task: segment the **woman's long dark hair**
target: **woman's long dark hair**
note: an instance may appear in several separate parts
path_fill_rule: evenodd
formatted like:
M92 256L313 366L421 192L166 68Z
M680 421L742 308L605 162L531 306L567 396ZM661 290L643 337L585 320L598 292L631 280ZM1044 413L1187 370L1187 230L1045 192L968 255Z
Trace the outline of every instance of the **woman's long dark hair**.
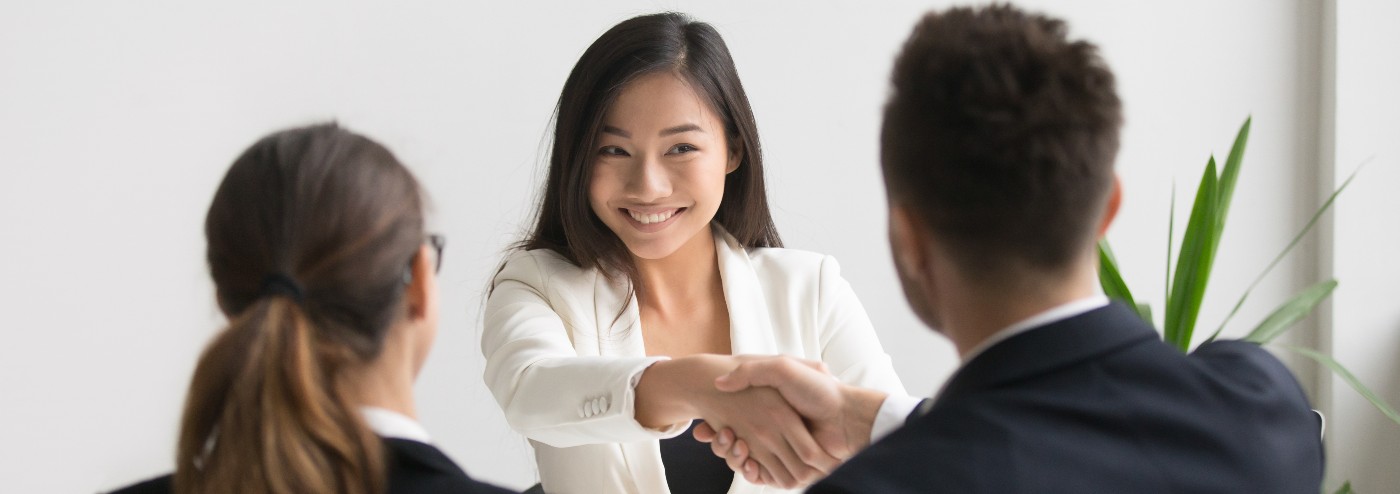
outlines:
M178 446L175 488L176 493L305 492L378 493L387 488L382 442L365 424L356 409L344 370L372 361L380 352L388 329L402 314L405 272L424 239L422 207L417 181L383 146L331 124L277 132L257 142L234 162L217 191L206 218L207 258L220 306L231 322L201 354L187 397Z
M671 71L688 82L723 122L730 151L742 153L739 168L726 176L724 194L714 220L746 247L781 247L781 242L769 212L764 181L760 143L752 110L726 45L714 28L677 13L662 13L631 18L609 29L584 52L566 81L555 112L555 129L546 184L533 230L518 246L526 250L550 249L578 266L598 269L610 276L621 271L635 281L635 267L624 243L593 213L588 194L595 156L594 149L605 113L628 83L644 75Z

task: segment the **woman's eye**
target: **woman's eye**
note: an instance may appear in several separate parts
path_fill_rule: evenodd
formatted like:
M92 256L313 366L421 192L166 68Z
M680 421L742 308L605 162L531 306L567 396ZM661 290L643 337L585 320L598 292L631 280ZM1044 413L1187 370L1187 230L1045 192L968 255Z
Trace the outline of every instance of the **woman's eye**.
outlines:
M692 152L698 150L695 146L688 144L679 144L672 147L668 154L679 154Z
M621 148L616 146L603 146L599 151L599 155L610 156L628 156L627 152Z

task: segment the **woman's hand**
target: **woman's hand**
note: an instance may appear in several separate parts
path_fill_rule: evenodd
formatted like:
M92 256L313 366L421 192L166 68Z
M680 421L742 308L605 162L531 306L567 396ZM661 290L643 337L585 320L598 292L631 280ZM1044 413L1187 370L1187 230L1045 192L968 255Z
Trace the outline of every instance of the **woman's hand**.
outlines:
M763 387L727 392L716 389L713 380L738 368L743 359L738 357L715 355L697 355L657 363L645 371L637 387L636 416L638 421L647 427L658 428L700 417L717 429L727 428L745 439L747 447L746 456L763 468L769 484L787 488L796 487L814 482L832 471L842 461L826 452L812 436L802 418L776 389Z
M827 475L840 464L841 460L828 454L813 438L801 416L773 388L752 388L746 390L718 395L697 403L701 416L710 426L730 430L746 439L748 456L768 473L773 485L785 488L791 488L812 483Z
M722 391L741 392L767 386L780 392L784 400L803 417L814 438L825 451L843 460L853 455L868 444L875 415L885 398L883 393L841 384L828 374L822 363L780 356L743 358L740 367L716 380L716 387ZM697 427L694 434L697 440L710 443L715 454L725 459L731 469L744 475L749 482L757 484L774 484L777 476L768 471L767 465L751 459L747 437L743 432L705 423Z

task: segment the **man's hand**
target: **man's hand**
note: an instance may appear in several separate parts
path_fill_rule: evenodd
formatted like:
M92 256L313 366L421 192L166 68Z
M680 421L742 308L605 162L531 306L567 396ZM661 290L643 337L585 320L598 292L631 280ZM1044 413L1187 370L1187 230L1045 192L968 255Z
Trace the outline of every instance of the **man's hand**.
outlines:
M885 397L884 393L842 384L829 374L822 363L781 356L769 357L741 357L741 364L731 372L714 380L716 388L728 392L736 392L755 387L772 387L804 418L813 437L827 453L844 461L868 444L874 418ZM751 459L749 445L742 432L737 436L721 424L701 424L695 431L696 440L710 443L715 454L724 458L731 469L744 475L753 484L773 484L779 481L769 469L768 463Z
M811 435L801 415L773 388L759 387L730 392L715 389L715 379L735 370L747 357L701 354L656 362L644 371L637 385L635 418L642 426L657 429L699 418L717 428L728 428L746 438L746 460L758 462L769 476L772 485L788 488L808 484L824 476L840 464L841 460L828 454Z
M745 446L746 461L761 465L768 484L784 488L793 488L812 483L833 471L843 460L828 454L810 433L801 416L774 389L760 387L719 394L714 399L700 398L696 404L704 421L701 426L713 425L726 431L736 431L746 437L748 442Z

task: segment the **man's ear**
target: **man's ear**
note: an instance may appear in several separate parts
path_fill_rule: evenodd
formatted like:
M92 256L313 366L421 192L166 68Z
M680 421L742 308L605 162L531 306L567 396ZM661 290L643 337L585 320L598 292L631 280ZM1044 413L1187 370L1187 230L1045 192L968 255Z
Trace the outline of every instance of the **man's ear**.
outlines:
M1112 187L1100 223L1096 232L1096 239L1102 239L1109 227L1115 219L1121 205L1122 197L1122 191L1121 180L1115 172Z
M891 203L889 210L889 237L892 254L898 268L906 271L906 276L915 273L924 273L928 268L928 244L930 240L925 229L916 224L919 220L905 207L896 203Z
M731 173L738 169L744 156L744 144L742 140L738 139L731 139L732 144L729 147L729 152L728 161L726 169L726 174Z

